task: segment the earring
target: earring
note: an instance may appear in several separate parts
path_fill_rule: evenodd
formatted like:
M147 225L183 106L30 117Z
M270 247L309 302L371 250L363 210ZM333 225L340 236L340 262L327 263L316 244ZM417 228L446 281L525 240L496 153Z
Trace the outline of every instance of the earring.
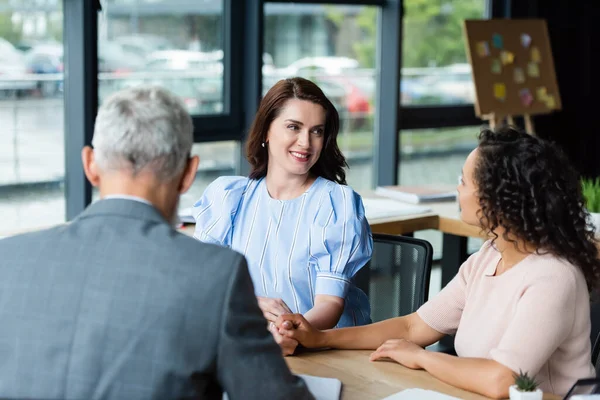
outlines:
M265 142L261 142L263 143L261 144L264 149L265 147Z

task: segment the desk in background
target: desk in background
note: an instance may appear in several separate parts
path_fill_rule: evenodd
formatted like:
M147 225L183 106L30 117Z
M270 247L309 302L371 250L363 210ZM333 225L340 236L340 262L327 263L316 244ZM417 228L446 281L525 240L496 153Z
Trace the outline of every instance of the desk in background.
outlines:
M294 356L286 357L287 364L294 373L326 377L339 379L343 383L341 400L379 400L408 388L419 388L432 390L462 399L471 400L486 400L486 397L462 390L444 383L422 370L412 370L392 362L369 362L370 351L360 350L329 350L316 352L307 352ZM545 393L544 400L560 400L560 397Z

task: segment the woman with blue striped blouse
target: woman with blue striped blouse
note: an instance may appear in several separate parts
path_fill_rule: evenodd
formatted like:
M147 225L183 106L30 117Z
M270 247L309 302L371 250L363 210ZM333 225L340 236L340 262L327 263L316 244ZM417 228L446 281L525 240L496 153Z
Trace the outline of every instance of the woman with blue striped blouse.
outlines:
M195 237L201 241L227 246L245 255L260 307L267 320L273 323L281 313L302 313L313 325L323 329L370 324L370 308L367 296L353 284L352 278L370 259L372 252L372 238L360 196L346 185L344 168L347 164L336 143L339 126L339 116L334 106L314 83L301 77L278 81L268 92L262 100L249 134L246 154L253 170L249 177L221 177L211 183L194 207L196 223ZM292 354L298 342L281 336L272 323L269 329L286 354Z

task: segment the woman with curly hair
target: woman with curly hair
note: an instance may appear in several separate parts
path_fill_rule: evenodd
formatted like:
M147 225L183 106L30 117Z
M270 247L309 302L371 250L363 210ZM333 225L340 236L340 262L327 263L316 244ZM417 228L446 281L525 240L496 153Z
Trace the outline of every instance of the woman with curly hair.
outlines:
M494 398L508 397L509 386L515 382L513 374L521 370L537 377L543 391L563 395L577 379L595 376L591 360L589 292L599 282L600 262L591 227L587 222L578 176L561 151L550 143L505 126L496 132L486 129L481 132L478 146L466 159L458 189L462 221L481 227L490 239L462 265L457 275L441 292L412 314L366 326L322 331L316 329L299 315L283 315L276 321L280 332L307 347L328 347L344 349L376 349L370 360L389 358L409 368L423 369L449 384ZM455 346L458 356L426 351L425 347L452 333L456 335Z

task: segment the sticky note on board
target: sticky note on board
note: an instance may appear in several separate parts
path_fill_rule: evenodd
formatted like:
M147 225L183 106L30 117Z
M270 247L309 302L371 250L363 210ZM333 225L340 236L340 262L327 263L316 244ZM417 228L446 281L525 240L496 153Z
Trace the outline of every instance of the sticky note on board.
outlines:
M524 48L528 48L531 43L532 40L530 35L526 33L522 33L520 38L521 40L521 44Z
M546 100L547 95L547 91L546 87L538 87L536 91L536 96L538 101L543 102L547 101Z
M556 107L556 103L555 99L553 95L547 95L545 100L546 106L550 109L555 109Z
M500 57L503 65L505 65L512 64L514 60L514 53L507 51L506 52L505 50L500 53Z
M538 64L534 62L529 62L527 68L527 72L530 77L536 78L540 76L540 73Z
M498 49L503 49L503 38L501 34L495 33L492 36L492 41L493 47L497 48Z
M534 47L531 48L531 61L535 63L540 63L541 61L541 54L538 48L534 46Z
M519 96L523 105L527 107L529 107L532 103L534 99L532 95L530 90L528 88L524 88L519 91Z
M488 42L486 41L479 41L481 42L477 42L476 49L477 47L477 52L480 57L484 57L489 56L490 52Z
M492 60L491 65L491 72L494 74L501 74L502 70L502 66L500 61L496 58Z
M514 79L515 83L520 84L524 83L526 79L525 76L525 74L522 68L518 67L516 67L513 72Z
M495 83L493 88L494 92L494 97L501 101L504 101L506 97L506 87L504 83Z

